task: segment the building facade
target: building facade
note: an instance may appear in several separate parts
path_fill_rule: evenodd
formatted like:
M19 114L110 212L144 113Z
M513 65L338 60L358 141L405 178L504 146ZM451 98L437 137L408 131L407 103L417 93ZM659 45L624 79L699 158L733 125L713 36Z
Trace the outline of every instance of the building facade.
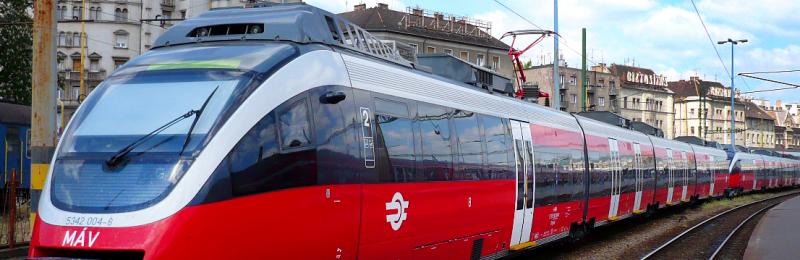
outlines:
M558 95L560 95L561 104L553 104L555 92L553 86L553 64L537 66L524 70L528 84L538 86L539 90L549 94L550 98L540 98L538 104L550 104L551 107L556 107L563 111L574 112L593 111L614 111L617 109L616 104L612 101L618 93L617 85L618 79L609 71L594 67L587 72L587 86L586 93L582 93L582 86L583 82L581 69L568 67L562 62L563 66L559 66L560 84ZM547 103L543 99L549 99Z
M388 5L382 4L367 8L366 4L359 4L354 6L354 10L339 15L368 31L374 36L384 41L396 41L411 46L418 53L430 54L437 53L446 53L482 67L488 68L507 78L514 79L514 70L508 55L509 46L497 39L491 36L491 23L466 17L449 15L439 12L433 12L418 8L409 8L405 11L398 11L390 9Z
M768 148L770 149L775 147L775 119L757 105L751 102L744 102L746 127L745 136L745 141L744 145L747 147L756 148Z
M694 136L721 144L730 144L731 114L730 89L718 82L700 80L698 77L692 77L688 80L682 80L668 83L668 88L674 93L675 131L675 136ZM745 132L747 128L746 119L745 104L750 103L738 98L734 109L736 122L736 145L746 145L747 136ZM770 139L774 134L767 134ZM757 106L752 106L761 110Z
M775 118L775 122L774 129L776 137L775 149L780 150L800 150L800 123L795 116L793 116L778 102L776 105L776 111L769 111L768 113Z
M285 3L301 1L297 0L273 0L269 1L231 0L103 0L86 1L85 7L78 1L59 0L56 5L58 74L61 83L59 87L59 102L63 105L65 114L58 116L59 126L63 126L62 119L68 120L79 104L81 97L80 82L82 76L87 95L103 80L117 68L129 60L149 50L153 41L177 21L141 21L148 19L189 18L214 8L242 6L259 2ZM83 30L81 20L85 22ZM83 41L83 53L80 49Z
M594 69L599 70L607 70L618 79L619 86L617 95L613 96L615 99L611 101L616 103L616 112L624 117L636 122L642 122L663 130L665 137L670 139L675 136L673 123L675 116L673 105L673 92L667 88L667 80L665 77L658 75L650 69L623 65L613 64L609 67L599 66Z

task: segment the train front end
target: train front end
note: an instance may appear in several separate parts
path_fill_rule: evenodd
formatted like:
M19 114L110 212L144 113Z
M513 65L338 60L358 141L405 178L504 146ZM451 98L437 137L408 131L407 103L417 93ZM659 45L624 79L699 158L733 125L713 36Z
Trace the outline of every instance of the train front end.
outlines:
M314 38L301 34L302 28L289 27L293 19L301 23L317 10L307 6L279 7L213 11L177 25L157 40L154 49L124 65L94 90L76 112L59 142L39 204L29 252L31 257L55 257L121 259L170 259L276 257L303 244L282 245L296 235L307 238L310 234L293 234L281 219L297 212L279 212L284 196L304 197L300 195L272 194L235 199L230 187L233 182L227 172L236 160L246 160L230 153L237 146L248 145L245 137L247 132L273 115L278 107L313 86L349 84L341 70L341 58ZM300 139L288 145L303 144L303 126L282 125L284 137ZM255 212L247 210L259 205L270 208L270 212ZM275 17L282 23L271 28L265 18ZM302 117L298 110L290 110L289 121ZM275 184L279 179L266 184L245 181L256 188ZM281 41L265 40L278 33L283 35ZM312 78L298 77L300 71L316 75ZM260 131L262 135L277 136L275 132ZM225 34L213 34L224 27ZM247 36L258 40L246 41Z

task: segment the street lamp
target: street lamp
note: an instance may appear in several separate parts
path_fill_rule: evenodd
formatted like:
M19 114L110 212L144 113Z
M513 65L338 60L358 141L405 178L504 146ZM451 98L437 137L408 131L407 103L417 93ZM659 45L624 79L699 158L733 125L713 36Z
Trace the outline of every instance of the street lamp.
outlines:
M718 41L718 44L722 45L727 43L731 43L731 69L730 73L731 81L731 145L732 151L736 151L735 146L735 118L736 120L735 112L735 101L734 72L734 46L740 43L745 43L749 41L747 39L735 40L729 39L722 41Z

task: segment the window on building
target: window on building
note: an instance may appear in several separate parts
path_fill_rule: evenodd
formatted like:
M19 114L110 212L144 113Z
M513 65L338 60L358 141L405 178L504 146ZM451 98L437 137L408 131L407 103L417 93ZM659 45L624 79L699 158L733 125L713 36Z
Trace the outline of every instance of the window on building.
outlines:
M80 71L81 67L81 65L80 56L78 55L77 57L73 56L72 59L72 71Z
M689 115L694 115L695 113L695 108L694 110L693 108L689 110Z
M485 66L485 56L482 54L477 54L476 57L476 65L481 66Z
M116 8L114 14L115 19L114 20L119 22L120 21L124 21L123 14L123 9L121 8Z
M693 126L691 127L690 128L690 133L691 135L695 135L695 127Z
M114 69L116 69L120 67L125 64L128 60L128 58L124 57L114 57Z
M417 44L411 43L409 43L409 46L413 47L415 51L415 52L419 52L419 48Z
M565 78L563 74L560 74L559 77L559 84L562 88L566 83L565 82Z
M61 8L63 7L59 6L56 6L56 18L57 20L61 20L62 18Z
M90 71L96 72L99 71L99 59L91 59L90 62Z
M66 6L61 6L59 10L57 10L58 12L57 18L60 20L66 20L71 18L68 15L68 10Z
M605 107L605 98L603 97L598 97L598 106L601 107Z
M102 20L103 15L102 14L101 7L97 6L99 7L96 7L94 11L95 11L94 19L98 20Z
M76 32L77 33L73 33L72 38L73 36L72 42L74 47L80 47L81 45L80 33Z
M460 51L459 58L466 61L469 61L469 53L465 51L462 51L461 53Z
M89 19L91 19L89 20L95 19L95 7L90 7L88 18Z
M492 69L497 70L499 69L499 57L495 56L493 56L492 59Z
M429 47L426 47L426 53L436 53L436 48L431 46L427 46Z
M453 54L453 50L451 49L444 49L444 53L447 54L451 55Z
M115 43L114 48L125 49L129 48L128 47L128 39L129 33L123 30L119 30L115 32L114 33L115 39Z
M81 11L78 6L73 6L72 13L72 19L77 20L81 19Z
M575 104L577 103L577 96L576 94L572 94L571 93L570 98L571 96L570 103Z
M569 80L569 84L573 86L577 84L577 77L575 75L571 75Z
M58 36L58 45L61 46L66 46L66 37L65 32L61 31Z
M185 19L186 17L186 10L184 9L185 10L180 10L181 18L181 19Z
M72 89L70 98L73 100L78 100L80 95L80 86L73 86Z
M623 97L623 108L628 108L628 99L627 97Z

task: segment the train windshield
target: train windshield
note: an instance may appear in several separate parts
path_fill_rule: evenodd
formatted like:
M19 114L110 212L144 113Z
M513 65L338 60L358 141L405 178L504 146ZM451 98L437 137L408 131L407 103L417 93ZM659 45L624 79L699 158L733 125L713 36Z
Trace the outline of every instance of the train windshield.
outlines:
M143 56L132 65L128 65L103 83L87 98L65 132L54 164L50 198L55 206L64 210L92 213L111 213L137 210L154 204L163 199L179 180L211 137L249 92L264 79L257 68L276 64L288 58L294 50L285 46L227 46L223 48L202 48L180 49ZM109 159L130 148L123 158L111 165ZM240 57L255 57L270 64L251 62Z

